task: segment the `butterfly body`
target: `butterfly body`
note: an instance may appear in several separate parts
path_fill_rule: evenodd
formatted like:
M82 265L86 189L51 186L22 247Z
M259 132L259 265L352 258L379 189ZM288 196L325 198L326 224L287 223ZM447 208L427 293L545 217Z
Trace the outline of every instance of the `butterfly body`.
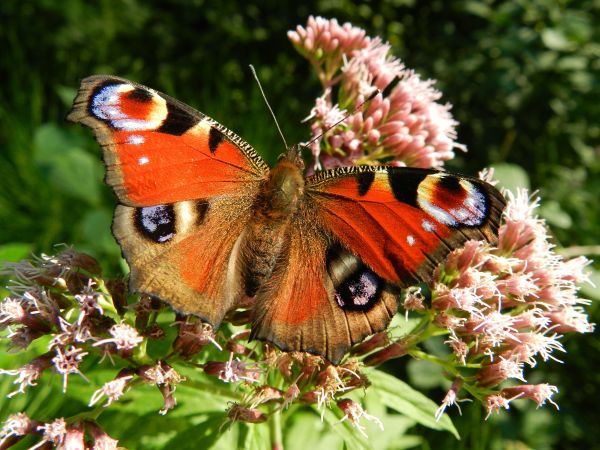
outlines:
M106 182L113 187L119 201L114 217L113 232L130 267L130 289L159 297L181 312L195 314L217 327L228 311L249 305L252 309L252 338L266 340L285 350L299 350L320 354L336 364L352 344L386 327L398 308L399 288L428 280L437 263L468 239L495 241L504 199L495 188L480 180L431 170L389 167L352 167L332 169L305 178L299 147L291 147L270 170L253 148L234 133L207 116L170 97L127 80L111 76L95 76L84 79L69 119L91 127L102 147L107 170Z

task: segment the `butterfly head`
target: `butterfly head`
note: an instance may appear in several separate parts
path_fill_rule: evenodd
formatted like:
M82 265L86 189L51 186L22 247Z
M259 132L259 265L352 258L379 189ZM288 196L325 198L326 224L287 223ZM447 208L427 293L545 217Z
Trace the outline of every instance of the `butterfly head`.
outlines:
M303 175L304 163L302 159L299 146L291 146L288 151L280 156L277 163L271 170L263 191L263 199L265 199L271 214L279 214L288 215L296 210L300 200L304 194L304 177Z
M278 163L285 161L298 167L299 171L303 171L305 166L303 161L301 152L303 148L301 145L297 144L288 148L286 152L282 154L278 157Z

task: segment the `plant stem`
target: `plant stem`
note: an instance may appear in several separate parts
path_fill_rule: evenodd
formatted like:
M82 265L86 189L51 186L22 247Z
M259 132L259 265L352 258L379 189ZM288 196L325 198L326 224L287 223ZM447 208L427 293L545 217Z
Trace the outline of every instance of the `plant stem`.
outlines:
M271 450L284 450L283 443L281 424L281 408L276 405L273 409L269 422L271 441Z

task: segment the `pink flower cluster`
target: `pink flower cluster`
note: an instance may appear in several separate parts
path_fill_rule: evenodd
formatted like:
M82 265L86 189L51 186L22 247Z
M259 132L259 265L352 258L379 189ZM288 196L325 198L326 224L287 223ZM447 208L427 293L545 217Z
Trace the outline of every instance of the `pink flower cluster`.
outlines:
M300 27L288 34L296 49L312 63L324 88L324 94L317 99L309 117L312 135L309 145L314 156L313 170L355 164L370 164L387 163L401 166L424 167L441 167L444 161L453 158L455 147L465 151L464 145L456 143L456 123L450 112L450 105L438 103L441 93L433 88L434 80L423 80L414 71L407 69L401 61L391 55L391 46L379 39L366 37L364 31L349 24L339 25L337 21L310 17L306 28Z
M167 308L163 303L144 295L129 303L124 293L123 280L106 280L101 277L96 260L68 249L58 255L7 264L0 274L10 277L9 296L0 302L0 327L9 331L3 337L15 351L27 350L34 339L47 335L49 343L47 351L19 368L0 370L0 374L13 376L17 388L9 397L35 390L39 382L52 371L62 375L63 392L67 392L69 376L77 374L87 383L91 383L82 368L82 363L91 355L95 355L101 366L120 366L113 379L98 387L89 400L89 406L101 412L122 399L130 390L145 385L155 386L162 394L164 403L159 413L165 414L176 406L175 391L177 386L186 381L172 365L176 363L196 370L199 377L213 378L215 383L232 384L232 396L239 396L239 400L223 410L225 423L240 421L255 423L267 420L270 416L264 409L279 414L293 403L312 404L323 412L325 408L337 409L347 415L350 422L363 432L359 422L360 417L371 418L366 413L346 402L337 402L339 396L368 385L356 361L352 360L336 367L319 357L301 353L284 353L267 344L255 343L252 348L248 348L249 329L232 334L223 330L216 334L209 325L194 317L177 315L171 326L177 327L177 335L164 358L154 360L145 352L147 341L164 339L167 331L157 321L158 314ZM38 447L77 448L81 440L96 440L95 448L116 448L116 442L107 436L94 421L63 417L41 424L20 413L8 418L1 433L0 448L6 448L28 435L38 437ZM238 325L248 324L249 316L243 312L233 314L230 320ZM95 365L86 369L92 376ZM275 386L270 380L279 380Z
M552 249L544 222L533 214L539 199L531 200L524 189L514 195L507 191L508 202L499 232L499 241L496 247L480 241L468 241L462 248L451 253L446 262L438 266L428 287L431 292L431 306L427 307L420 289L410 289L404 300L404 309L430 319L429 329L441 329L447 332L447 343L454 355L443 366L454 379L454 384L444 400L440 413L449 405L455 404L462 389L484 403L489 414L501 408L507 408L511 400L528 397L541 406L558 391L556 387L544 383L535 385L526 384L525 366L532 368L541 360L557 359L554 352L564 352L560 333L573 332L585 333L593 331L594 325L589 322L582 308L588 302L577 296L579 283L587 280L585 269L589 262L584 256L566 261ZM411 335L395 342L384 341L385 348L369 355L365 361L369 364L378 364L388 359L418 353L419 335Z

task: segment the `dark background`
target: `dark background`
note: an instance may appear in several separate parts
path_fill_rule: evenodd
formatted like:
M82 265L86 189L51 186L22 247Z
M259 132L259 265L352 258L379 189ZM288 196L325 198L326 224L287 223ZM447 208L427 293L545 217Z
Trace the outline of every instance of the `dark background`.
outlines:
M543 196L539 214L549 222L558 250L569 256L599 255L600 217L600 3L589 1L428 1L393 0L364 2L336 1L305 1L300 4L271 0L261 2L181 0L22 1L2 0L0 8L0 259L16 260L33 252L53 252L55 243L69 243L96 256L110 273L123 271L119 250L109 232L115 196L102 183L103 169L99 149L89 131L64 121L81 77L102 73L120 75L167 93L203 111L243 136L270 162L284 149L247 66L255 65L289 143L307 140L309 128L302 124L321 89L308 63L295 52L285 34L313 14L349 22L389 41L405 64L427 78L434 78L460 124L458 140L470 149L447 164L448 169L474 175L486 165L494 165L505 185L531 187ZM483 423L484 411L476 404L463 403L463 417L451 411L463 440L428 430L412 430L426 435L428 444L420 448L518 449L525 448L600 448L598 404L600 375L597 338L590 335L565 337L568 354L560 355L564 363L541 364L527 375L530 382L549 382L560 387L558 413L551 406L537 410L530 404L515 402L510 411ZM420 384L436 402L444 396L437 386ZM412 384L420 385L409 364L398 367ZM593 321L599 321L596 302L589 309ZM582 295L597 299L597 291L588 287Z

